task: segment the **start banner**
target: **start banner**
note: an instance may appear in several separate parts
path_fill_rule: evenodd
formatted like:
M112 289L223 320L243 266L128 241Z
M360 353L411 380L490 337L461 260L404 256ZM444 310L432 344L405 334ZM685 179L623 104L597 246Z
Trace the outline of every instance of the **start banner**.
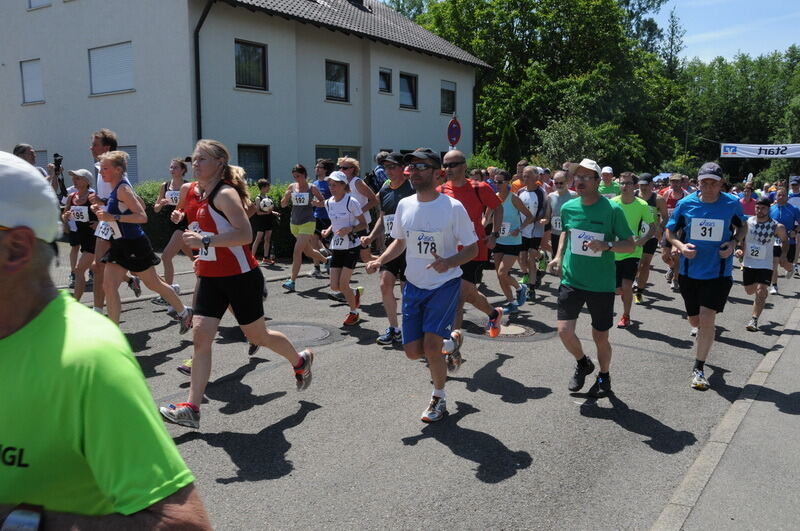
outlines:
M755 145L749 144L723 144L721 146L721 158L800 158L800 144Z

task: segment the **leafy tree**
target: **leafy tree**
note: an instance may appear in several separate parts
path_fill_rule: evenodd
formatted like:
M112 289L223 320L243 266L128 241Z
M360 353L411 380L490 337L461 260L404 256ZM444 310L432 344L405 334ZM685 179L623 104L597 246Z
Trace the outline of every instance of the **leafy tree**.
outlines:
M519 141L514 124L508 123L503 129L500 141L497 150L496 158L504 163L503 169L514 169L521 156Z
M666 77L673 80L677 77L681 64L680 54L685 47L683 43L683 38L685 34L685 29L681 26L674 7L670 14L665 36L659 48L659 54L663 60Z
M426 7L425 4L425 0L383 0L386 4L396 11L410 19L414 20L425 11Z

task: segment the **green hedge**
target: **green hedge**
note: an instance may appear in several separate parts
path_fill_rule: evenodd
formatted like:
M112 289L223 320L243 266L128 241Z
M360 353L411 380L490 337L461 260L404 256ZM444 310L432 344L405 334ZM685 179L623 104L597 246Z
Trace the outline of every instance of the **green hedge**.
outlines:
M149 181L135 186L135 191L145 202L147 206L146 212L148 217L148 222L143 227L156 250L161 251L166 245L175 229L175 225L170 222L168 216L163 213L156 213L152 206L158 198L159 189L163 181ZM279 207L281 197L285 192L287 184L273 184L270 191L270 196L276 205L275 210L280 214L281 218L277 227L272 233L273 250L278 258L291 257L295 240L291 234L289 225L291 206L284 208ZM250 198L255 198L259 193L257 186L250 186Z

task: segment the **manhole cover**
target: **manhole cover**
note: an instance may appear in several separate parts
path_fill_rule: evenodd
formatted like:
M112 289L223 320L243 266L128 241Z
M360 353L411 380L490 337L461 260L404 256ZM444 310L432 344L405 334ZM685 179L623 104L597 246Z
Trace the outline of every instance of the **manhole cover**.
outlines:
M296 345L322 342L331 336L331 332L319 326L314 325L292 324L274 324L270 323L269 327L286 335L292 343Z
M502 326L499 337L495 339L490 339L485 333L485 317L481 314L477 314L464 317L462 324L462 330L468 335L475 337L484 338L488 340L517 341L540 341L552 338L555 334L554 328L544 325L538 327L535 322L533 326L528 326L527 321L525 325L518 321L514 321L515 317L509 321L504 318L505 323Z
M531 335L536 333L521 326L512 324L507 324L501 328L500 336L510 336Z

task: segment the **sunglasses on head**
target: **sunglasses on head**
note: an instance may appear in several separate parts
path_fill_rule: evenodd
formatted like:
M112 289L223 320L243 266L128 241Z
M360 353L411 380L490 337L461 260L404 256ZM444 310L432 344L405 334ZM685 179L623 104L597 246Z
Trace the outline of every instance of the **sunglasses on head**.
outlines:
M465 161L458 161L456 162L451 162L442 164L442 167L446 169L453 168L457 167L465 163Z

